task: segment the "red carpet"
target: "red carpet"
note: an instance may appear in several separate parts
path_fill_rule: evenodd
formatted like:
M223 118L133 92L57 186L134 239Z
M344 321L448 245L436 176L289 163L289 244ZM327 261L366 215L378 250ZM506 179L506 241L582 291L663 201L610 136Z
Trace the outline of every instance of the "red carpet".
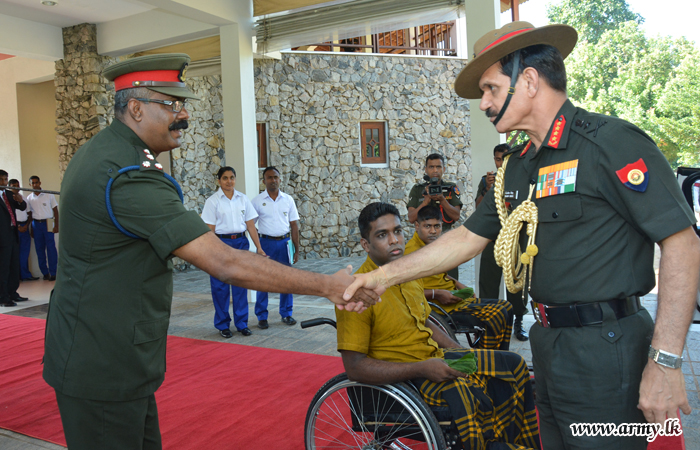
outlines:
M343 371L341 358L168 336L167 379L156 395L164 448L193 450L218 448L241 449L255 448L268 449L304 449L303 431L306 411L316 391L331 377ZM41 377L42 367L44 320L0 315L0 336L4 337L0 357L0 427L66 446L54 393Z
M158 404L164 449L208 450L212 448L249 449L304 449L303 427L307 408L317 390L331 377L343 371L341 358L168 336L167 379L156 395ZM0 315L0 335L3 339L0 359L0 427L66 446L54 393L41 377L42 367L44 320ZM686 448L681 437L659 437L649 445L648 450L681 450Z

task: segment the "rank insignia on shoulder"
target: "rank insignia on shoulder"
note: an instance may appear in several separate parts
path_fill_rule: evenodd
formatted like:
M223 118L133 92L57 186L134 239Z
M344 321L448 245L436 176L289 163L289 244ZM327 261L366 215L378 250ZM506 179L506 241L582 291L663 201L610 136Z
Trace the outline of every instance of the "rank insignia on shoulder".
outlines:
M149 161L144 161L142 164L143 167L148 168L152 165L151 164Z
M629 189L639 192L645 192L648 184L648 170L642 158L637 161L627 165L621 169L616 171L616 174L621 182Z

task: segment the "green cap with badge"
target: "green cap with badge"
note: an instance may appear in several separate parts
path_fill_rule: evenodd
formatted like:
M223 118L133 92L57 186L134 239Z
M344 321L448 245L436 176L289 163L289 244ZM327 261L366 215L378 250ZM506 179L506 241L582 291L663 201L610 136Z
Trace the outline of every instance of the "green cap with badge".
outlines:
M142 56L121 61L105 68L102 74L108 81L114 81L115 92L125 89L136 88L146 88L150 90L174 97L180 98L199 99L185 84L186 71L191 58L185 53L168 53Z

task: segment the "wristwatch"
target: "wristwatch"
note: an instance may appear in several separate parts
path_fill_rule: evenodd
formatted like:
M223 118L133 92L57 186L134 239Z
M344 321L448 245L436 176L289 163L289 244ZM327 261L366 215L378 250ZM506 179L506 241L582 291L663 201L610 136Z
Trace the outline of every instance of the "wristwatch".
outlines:
M674 369L680 368L682 363L683 359L682 357L662 350L657 350L650 346L648 356L650 358L655 362L660 365Z

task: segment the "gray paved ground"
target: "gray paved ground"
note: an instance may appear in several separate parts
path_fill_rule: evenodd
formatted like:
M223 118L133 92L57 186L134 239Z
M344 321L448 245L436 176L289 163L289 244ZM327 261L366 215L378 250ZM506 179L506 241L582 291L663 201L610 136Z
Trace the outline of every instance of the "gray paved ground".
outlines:
M269 309L269 330L256 329L257 320L253 311L254 295L249 302L249 325L254 335L245 338L237 332L232 339L222 339L213 325L213 312L208 275L198 270L191 271L176 274L174 278L174 293L172 315L169 334L184 337L255 346L338 356L335 347L335 333L332 327L326 326L303 330L298 325L290 327L282 323L277 312L278 296L271 294ZM700 448L700 342L700 332L690 331L684 355L683 371L686 377L686 387L693 411L690 416L682 416L687 449ZM333 306L325 299L311 296L294 296L294 317L299 321L317 317L334 318ZM63 447L0 429L0 450L10 450L63 449ZM364 257L309 260L301 261L296 267L321 273L333 273L349 264L356 268L364 261ZM47 305L43 304L5 313L31 317L45 318ZM470 262L460 266L460 280L470 286L474 285L474 265ZM530 363L531 357L529 342L520 342L513 338L510 349L520 354ZM649 294L642 301L654 318L656 311L656 294ZM535 320L530 315L525 317L525 324L528 328ZM46 289L50 290L53 284L46 283Z

